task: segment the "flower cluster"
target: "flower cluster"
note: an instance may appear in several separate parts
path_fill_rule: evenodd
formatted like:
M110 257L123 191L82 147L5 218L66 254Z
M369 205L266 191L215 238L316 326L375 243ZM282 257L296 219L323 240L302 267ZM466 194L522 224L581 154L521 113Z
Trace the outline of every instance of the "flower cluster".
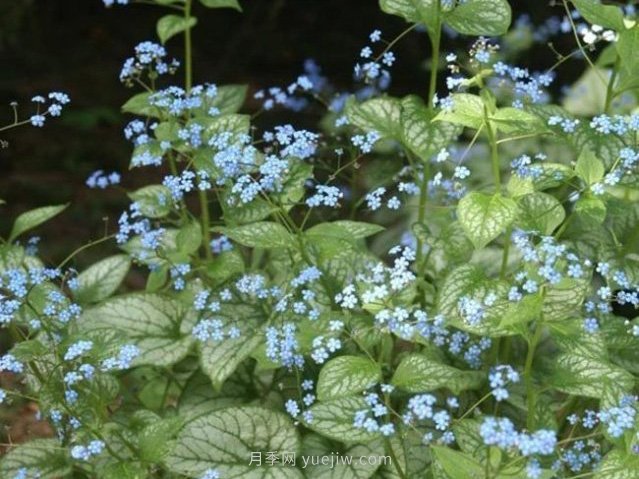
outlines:
M302 380L300 387L303 392L303 395L299 401L292 399L287 400L285 404L285 409L289 415L295 419L301 418L305 423L310 424L313 420L313 414L308 408L313 405L316 399L315 395L311 391L313 390L314 384L312 380Z
M135 55L127 59L123 65L120 74L120 81L128 86L132 86L136 82L143 82L145 75L152 79L162 75L175 73L180 63L175 59L167 61L167 54L166 49L161 45L150 41L146 41L139 44L135 47Z
M360 55L361 60L355 64L354 71L354 76L356 80L360 80L376 89L383 91L389 87L391 78L390 69L397 60L393 52L386 48L375 58L373 54L373 45L382 41L381 32L377 29L370 34L369 39L372 46L366 46L361 50Z
M493 395L497 401L502 401L509 398L509 393L506 387L510 384L518 383L520 379L519 373L509 365L500 365L492 367L489 375L489 384Z
M395 426L392 422L388 421L389 409L385 404L383 399L378 393L372 392L368 392L363 395L368 408L356 411L353 422L353 427L365 430L369 432L379 432L384 436L391 436L395 434ZM382 393L388 393L392 391L393 387L389 385L382 384L381 389Z
M121 175L116 172L112 172L107 174L102 170L99 169L93 172L87 179L85 183L90 188L95 188L104 189L109 186L113 186L119 184L121 179Z
M31 116L29 120L32 126L37 127L43 127L47 116L56 117L60 116L62 113L63 107L69 103L70 99L67 94L60 92L50 92L47 97L40 95L33 97L31 101L36 105L36 113ZM16 113L16 119L17 117L17 103L13 103L12 106Z
M487 417L483 421L480 427L480 434L485 444L491 446L496 446L501 449L508 450L517 449L523 456L544 455L552 455L555 451L557 444L556 434L553 430L541 429L532 433L518 432L510 419L502 417Z

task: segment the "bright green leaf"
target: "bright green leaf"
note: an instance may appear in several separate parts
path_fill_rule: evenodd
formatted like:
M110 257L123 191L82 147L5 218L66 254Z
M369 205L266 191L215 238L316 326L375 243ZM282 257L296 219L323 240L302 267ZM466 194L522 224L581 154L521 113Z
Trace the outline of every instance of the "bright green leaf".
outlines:
M240 330L240 336L236 338L227 338L221 341L208 341L200 346L200 362L203 372L208 375L215 389L220 390L224 382L237 368L247 358L256 350L263 338L259 325L262 317L262 312L248 305L230 305L223 311L216 314L216 319L222 321L222 329L227 330L233 325Z
M400 123L401 107L400 103L397 99L389 97L379 97L360 103L354 103L347 106L347 115L350 123L368 132L375 131L385 138L397 138L401 136Z
M510 6L507 0L467 0L445 15L445 20L448 25L459 33L478 36L482 35L489 36L496 36L505 34L510 26L512 14Z
M232 240L244 246L256 248L275 248L292 247L294 244L294 238L283 226L278 223L270 222L259 222L235 227L216 227L211 230L226 235Z
M306 424L307 427L324 436L340 441L348 443L363 442L367 442L377 438L380 436L378 432L369 432L361 428L356 428L353 423L357 411L368 409L368 405L363 397L348 396L324 402L318 402L309 409L312 414L313 420Z
M161 18L157 23L156 28L157 34L162 44L165 44L168 40L174 36L194 27L198 21L195 17L191 17L187 20L184 16L178 15L170 14Z
M324 365L320 372L317 387L318 400L323 401L360 393L380 381L381 377L381 370L378 364L365 357L355 356L340 356L329 361Z
M412 393L433 391L442 388L447 388L455 394L459 394L463 390L477 388L483 381L485 375L476 371L463 371L421 354L411 354L403 359L394 373L391 384Z
M512 223L515 219L517 214L517 204L511 199L503 197L498 194L492 195L476 192L470 192L458 203L457 213L460 224L477 249L482 248L503 233Z
M430 446L434 455L436 463L444 470L448 478L454 479L459 478L480 478L485 477L485 467L478 462L473 456L442 446Z
M270 451L297 453L300 447L297 432L286 415L268 409L250 406L228 408L205 415L187 424L180 433L177 440L165 462L172 472L200 477L208 468L216 469L222 477L232 479L302 479L303 475L297 468L279 464L268 466L264 464L260 467L255 464L250 465L251 454L255 452L264 455Z
M28 472L28 476L38 477L42 479L56 479L62 477L68 477L72 472L72 468L68 454L66 449L62 448L59 442L53 439L36 439L12 448L0 461L0 477L5 478L14 478L19 476L20 469L25 468Z
M452 102L452 110L447 109L440 111L433 121L443 121L464 126L473 129L477 129L481 128L485 121L484 102L480 96L466 93L451 94Z
M437 15L437 4L439 0L380 0L380 9L386 13L399 16L403 18L408 22L413 23L422 23L431 29L435 27Z
M240 110L243 105L246 98L248 87L247 85L237 85L225 85L218 87L217 93L213 99L209 106L218 110L221 115L236 113Z
M596 157L592 151L585 149L579 156L575 169L576 173L589 185L599 182L604 177L605 169L603 163Z
M200 3L209 8L232 8L241 12L242 10L238 0L200 0Z
M138 204L140 212L145 216L151 218L161 218L169 214L173 206L173 201L170 190L165 185L150 185L141 188L127 195Z
M639 456L633 452L625 453L618 449L614 449L606 454L595 470L593 478L596 479L637 479L639 476L636 471L639 471Z
M579 215L583 219L588 222L591 222L597 224L602 224L606 217L607 211L605 202L598 197L590 196L583 196L575 203L575 213Z
M73 296L79 303L83 304L102 301L112 295L118 288L128 273L131 263L129 257L125 255L115 255L100 261L94 264L79 274L77 278L78 284L77 289L73 290Z
M519 198L519 209L520 213L517 219L517 223L525 230L530 231L537 231L545 235L549 235L565 220L565 210L559 201L553 196L539 192L535 192Z
M118 297L108 300L93 308L86 309L77 324L80 331L115 330L140 349L140 355L133 363L138 364L148 364L156 366L169 366L185 357L194 341L190 333L194 322L194 311L176 300L155 294L139 293Z
M191 221L180 228L176 238L176 243L178 251L183 254L188 255L195 253L200 248L202 241L202 231L199 222L195 221Z
M401 142L423 161L430 161L431 157L447 146L458 137L461 132L461 128L456 124L440 121L432 121L432 116L428 109L420 98L415 96L408 96L401 100L401 113L400 117L401 131Z
M131 97L121 108L122 112L137 115L152 117L159 117L160 109L150 104L149 99L152 93L146 92L142 92Z
M553 361L554 367L554 373L550 379L550 383L558 390L564 393L601 399L607 404L611 405L617 403L625 395L631 393L634 383L634 377L630 373L619 367L606 362L603 358L595 358L570 352L561 355Z
M598 0L571 0L583 18L592 24L618 31L625 30L623 11L618 6L610 5L604 5Z
M360 240L384 231L383 227L375 224L346 220L337 220L339 221L321 223L310 228L304 234L309 237L315 237L319 240L324 239L340 239L350 241Z
M39 208L28 211L18 216L15 221L9 237L9 242L13 242L16 238L27 231L32 229L47 221L62 212L69 205L65 204L66 205L48 206Z

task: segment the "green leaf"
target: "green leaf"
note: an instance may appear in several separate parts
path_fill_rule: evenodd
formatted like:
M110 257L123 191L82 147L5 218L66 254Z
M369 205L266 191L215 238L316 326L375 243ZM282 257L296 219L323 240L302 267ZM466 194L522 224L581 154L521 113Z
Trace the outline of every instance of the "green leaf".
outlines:
M165 44L168 40L174 36L194 27L198 21L194 16L187 19L183 16L170 14L163 17L158 20L156 27L157 34L162 44Z
M171 440L176 436L182 425L181 418L174 416L165 419L155 420L142 429L138 435L138 445L141 459L148 462L157 463L161 461L168 453L171 447Z
M350 395L354 395L371 387L381 380L381 370L378 364L365 357L355 356L340 356L327 362L321 370L320 373L317 386L317 394L320 401L324 401Z
M271 194L271 200L280 205L287 211L294 207L303 198L306 191L305 186L309 178L313 178L313 165L300 161L293 161L288 163L290 164L288 175L283 179L282 190Z
M445 21L452 28L461 34L478 36L482 35L491 36L503 35L507 32L511 22L512 13L509 3L505 0L467 0L445 15Z
M219 391L224 382L237 368L247 358L256 350L263 338L262 333L259 327L262 317L261 311L249 305L232 305L229 310L216 314L216 318L223 322L222 328L226 330L232 326L238 327L241 333L238 338L228 338L221 341L208 341L200 347L200 361L202 369L209 377L215 389Z
M47 206L31 210L21 214L16 219L8 239L9 242L13 242L16 238L27 231L32 229L47 221L60 213L67 208L68 204L63 205Z
M238 371L238 374L234 374L223 386L218 392L211 387L211 381L209 377L199 372L192 375L186 383L180 396L178 407L179 416L185 418L185 423L214 411L233 406L239 406L251 399L253 393L250 373Z
M196 221L191 221L180 228L176 238L176 243L178 252L188 255L195 253L200 247L202 243L202 232L200 224Z
M148 477L147 472L147 468L142 464L130 461L126 463L112 463L106 464L103 468L101 464L99 467L99 473L98 477L101 479L145 479Z
M225 85L218 87L217 94L210 103L210 106L218 109L221 115L236 113L240 110L244 103L247 95L248 86L246 85L232 84L234 85ZM233 2L237 0L229 0Z
M72 473L72 469L66 449L62 448L59 442L53 439L36 439L17 446L4 455L0 461L0 477L7 478L14 478L19 476L19 470L23 468L27 469L30 477L38 477L42 479L56 479L62 477L67 477Z
M630 394L634 384L634 377L624 369L606 362L604 358L596 358L570 352L559 356L554 361L554 372L549 381L556 389L564 393L601 399L608 404L615 404L626 394Z
M277 210L276 206L259 197L246 204L241 204L229 205L226 201L222 201L220 205L224 213L223 218L227 225L231 225L248 223L252 223L263 220L268 217Z
M78 288L73 291L73 296L79 303L83 304L102 301L112 295L118 288L128 273L131 263L129 257L125 255L115 255L94 264L78 275Z
M302 462L306 479L369 479L380 468L380 463L386 460L383 442L378 440L368 444L359 444L336 451L334 443L316 434L308 434L303 437L302 456L330 456L338 451L342 457L348 457L353 459L346 461L336 460L334 467L323 464L319 461L308 461L306 468ZM374 464L368 462L370 457L379 457L379 461L370 461ZM378 472L379 477L388 477Z
M547 288L544 296L543 311L544 319L550 321L559 321L567 318L573 316L578 309L582 304L589 290L589 280L581 279L563 278L560 282Z
M488 278L483 268L473 264L464 264L452 270L446 277L439 291L438 302L438 313L445 316L448 324L475 334L493 337L521 334L527 323L539 317L541 310L541 301L539 295L531 295L518 302L507 301L507 296L510 286L507 282ZM494 294L497 298L491 306L484 305L484 317L478 325L471 325L460 316L458 304L461 296L467 296L483 302L488 294Z
M217 284L221 283L234 276L244 272L244 262L241 253L236 250L230 250L217 255L212 262L207 263L205 271L206 275Z
M401 100L401 113L400 117L401 131L401 142L423 161L430 161L431 157L447 146L458 137L461 132L461 128L457 125L441 121L436 122L432 120L432 116L428 109L420 98L415 96L408 96Z
M362 103L355 103L348 105L346 111L348 119L351 124L369 132L375 131L385 138L397 138L401 136L400 123L401 107L400 103L396 98L386 97L381 97L368 100Z
M534 192L519 199L519 214L516 222L525 230L530 231L537 231L545 235L549 235L565 220L565 210L559 201L553 196L539 192Z
M238 0L200 0L200 3L209 8L232 8L241 12L243 12Z
M459 201L457 209L458 219L466 234L473 243L476 249L482 248L496 238L508 228L516 218L517 212L517 204L511 199L503 197L498 194L492 195L476 192L471 192Z
M158 118L160 112L159 108L151 105L148 98L153 94L149 92L142 92L131 97L121 108L122 112L131 114Z
M453 431L455 435L456 441L460 448L463 452L475 455L478 460L483 463L486 458L486 447L480 432L480 421L473 419L463 419L463 420L456 422L453 427Z
M164 217L170 213L173 207L173 201L170 190L165 185L150 185L141 188L133 192L128 194L129 198L137 203L142 214L147 217L152 218L160 218Z
M214 136L224 133L231 133L236 137L247 134L250 129L250 116L242 114L230 113L211 117L199 118L193 123L205 126L203 137L204 141L208 141Z
M169 273L170 268L168 264L163 264L162 266L156 267L150 271L147 280L145 287L145 292L155 292L161 289L168 281Z
M284 414L259 407L245 406L220 410L201 417L187 424L180 434L170 454L165 461L170 471L180 474L200 477L208 468L216 469L224 479L302 479L303 475L299 470L289 466L278 464L271 466L262 462L261 467L250 463L252 453L260 453L264 461L266 453L272 451L298 453L300 446L296 430Z
M637 471L639 471L639 457L634 453L625 453L619 450L613 449L605 456L594 472L594 479L638 479Z
M216 227L211 230L226 235L232 240L244 246L255 248L277 248L290 247L294 245L294 238L283 226L278 223L270 222L259 222L250 224L233 227Z
M457 93L451 95L452 101L452 111L444 110L440 111L433 121L444 121L474 129L480 129L485 121L484 102L480 96L466 93Z
M631 76L636 75L639 71L639 59L636 54L639 49L639 25L635 25L634 27L626 30L620 31L616 46L618 54L621 59L621 68L627 75Z
M447 257L454 263L461 262L466 262L471 258L473 251L473 245L464 232L464 231L458 221L452 221L443 228L441 236L438 240L438 243L444 251Z
M598 0L571 0L579 12L589 23L597 25L617 31L625 30L623 11L619 7L610 5L604 5Z
M433 391L444 387L450 390L455 394L459 394L462 390L478 388L485 377L482 373L474 371L463 371L421 354L412 354L405 357L398 366L391 381L393 385L413 393Z
M594 133L586 121L581 123L573 134L569 136L569 142L574 146L576 151L591 150L594 154L606 167L610 168L618 160L621 151L626 145L623 139L616 135L605 135Z
M380 9L386 13L399 16L411 23L422 23L431 28L435 27L437 15L437 5L439 0L380 0Z
M537 116L518 108L506 107L497 110L490 118L494 128L507 134L527 134L540 133L547 131L547 127L541 122Z
M454 450L447 447L439 446L430 446L436 462L444 471L449 478L480 478L485 477L485 468L477 461L473 457L459 451Z
M592 116L604 113L607 91L606 85L602 79L608 78L609 72L602 68L588 68L574 84L567 91L562 102L565 111L573 115L580 116ZM588 127L588 134L592 135L592 130Z
M318 239L340 239L350 241L355 241L366 238L384 231L384 227L374 224L362 222L346 220L337 220L339 221L321 223L310 228L304 234L309 237L315 237Z
M603 164L590 149L584 149L579 156L575 168L575 172L589 185L597 183L604 177L605 169Z
M194 320L194 313L190 308L175 300L157 294L139 293L112 298L93 308L86 309L77 324L80 331L115 330L140 349L140 356L133 362L137 365L146 364L158 366L169 366L185 357L194 341L190 333Z
M575 212L583 219L588 222L591 222L597 224L602 224L606 217L607 211L605 202L599 198L592 196L583 196L575 203Z
M312 414L313 420L309 423L305 423L307 427L324 436L335 440L347 443L363 442L365 443L380 437L379 432L369 432L361 428L356 428L353 424L356 413L361 410L366 410L370 408L363 397L357 397L349 396L323 402L318 402L312 406L309 410Z

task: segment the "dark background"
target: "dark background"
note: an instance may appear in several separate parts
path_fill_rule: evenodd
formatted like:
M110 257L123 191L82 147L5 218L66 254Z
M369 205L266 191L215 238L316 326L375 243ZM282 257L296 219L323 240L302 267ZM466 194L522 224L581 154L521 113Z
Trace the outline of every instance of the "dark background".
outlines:
M60 219L41 230L49 256L57 258L91 238L99 236L104 230L103 217L110 216L109 225L113 225L127 198L120 189L90 190L84 186L85 179L96 168L126 172L131 149L120 133L128 119L119 112L119 107L133 92L119 83L118 76L121 64L139 41L155 39L155 22L165 10L153 6L135 5L105 9L101 0L0 0L0 126L12 121L11 100L20 101L24 117L30 115L30 97L56 90L68 92L73 100L61 118L49 120L43 129L25 126L0 134L10 145L0 151L0 197L9 203L0 208L0 234L6 232L16 214L37 206L69 202L73 205ZM195 82L248 83L252 91L269 86L285 86L300 74L305 59L314 58L339 90L352 88L352 67L371 30L382 29L385 39L391 40L407 26L400 18L386 15L379 10L377 0L243 0L244 14L228 9L207 10L198 4L194 13L200 19L194 34ZM430 54L425 34L413 33L401 41L394 50L398 60L393 70L392 94L425 93L428 73L424 63ZM546 0L511 0L516 17L525 12L538 22L563 11ZM543 44L532 50L522 62L532 69L544 69L555 61L554 54ZM289 121L312 128L316 119L306 113L291 119L290 114L279 112L260 121ZM148 182L149 171L140 170L124 175L123 186L129 188ZM169 54L182 59L181 41L177 37L168 44ZM457 39L457 46L467 46L470 39ZM560 74L571 77L569 65ZM249 112L258 106L249 104Z

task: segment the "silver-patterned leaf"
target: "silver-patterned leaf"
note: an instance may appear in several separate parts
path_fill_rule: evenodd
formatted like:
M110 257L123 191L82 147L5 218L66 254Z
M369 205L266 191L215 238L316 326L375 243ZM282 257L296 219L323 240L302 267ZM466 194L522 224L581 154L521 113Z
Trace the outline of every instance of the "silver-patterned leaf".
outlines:
M200 476L209 468L217 470L224 479L300 479L304 477L298 469L283 464L267 465L264 461L268 452L287 453L298 454L300 445L297 432L285 414L258 407L244 406L224 409L201 417L187 424L178 436L174 448L164 462L172 472L194 476ZM259 454L262 460L261 467L254 462L251 466L251 458L253 453Z

